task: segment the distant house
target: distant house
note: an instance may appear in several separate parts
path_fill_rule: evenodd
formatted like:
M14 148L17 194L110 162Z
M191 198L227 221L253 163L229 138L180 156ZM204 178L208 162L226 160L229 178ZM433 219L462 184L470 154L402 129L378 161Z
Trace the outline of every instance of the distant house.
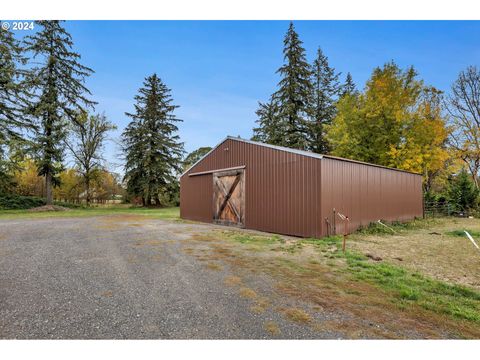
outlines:
M388 221L403 221L423 216L422 177L418 174L362 162L260 143L233 137L227 137L185 172L180 179L180 214L183 219L237 226L269 232L305 237L320 237L344 232L344 224L341 215L348 216L350 231L380 219Z
M113 195L105 193L105 191L98 192L95 188L90 191L90 198L92 203L111 204L118 204L122 203L123 199L123 196L119 194L115 194ZM79 203L86 203L87 199L87 195L86 191L84 191L79 194L78 199Z

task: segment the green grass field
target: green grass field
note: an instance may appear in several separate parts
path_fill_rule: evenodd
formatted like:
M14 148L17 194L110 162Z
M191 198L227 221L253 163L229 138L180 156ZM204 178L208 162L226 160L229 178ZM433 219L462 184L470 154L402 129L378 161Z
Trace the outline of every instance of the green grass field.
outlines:
M345 274L352 276L352 280L364 281L379 287L386 291L391 297L391 301L401 307L416 304L425 309L462 319L475 322L480 324L480 292L474 289L429 278L418 272L411 271L389 262L373 262L357 251L350 250L345 253L341 252L342 236L329 237L321 239L300 239L289 245L283 245L280 237L274 235L270 237L240 233L236 231L222 231L222 236L236 241L242 244L254 245L266 252L280 251L286 254L293 254L300 253L305 247L312 246L324 258L337 261L325 262ZM287 265L303 273L308 272L308 266L300 261L301 256L282 264L277 257L274 261L278 261L278 266ZM411 226L406 232L417 227ZM317 256L316 261L322 261Z
M154 208L132 207L119 206L117 207L111 206L113 207L98 207L75 209L70 209L66 211L38 212L31 212L28 210L0 210L0 219L25 218L40 218L63 217L83 217L109 215L132 215L147 216L151 218L166 219L179 219L179 207L167 208Z

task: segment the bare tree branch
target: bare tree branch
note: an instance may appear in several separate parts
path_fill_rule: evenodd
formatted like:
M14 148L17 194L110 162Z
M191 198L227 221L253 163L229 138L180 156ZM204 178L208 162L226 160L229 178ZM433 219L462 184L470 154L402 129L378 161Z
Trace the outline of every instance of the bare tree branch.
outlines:
M476 186L479 187L478 177L480 169L480 73L476 66L470 66L460 73L458 78L452 86L452 94L449 96L447 110L450 116L453 129L449 141L453 148L458 152L460 157L466 164L470 172Z
M87 205L90 205L90 187L94 172L102 168L102 164L104 160L102 152L104 143L106 140L109 131L116 129L115 125L108 121L104 114L100 114L88 116L87 112L81 112L71 126L71 136L65 142L66 146L71 152L79 171L83 178L86 190L86 195Z

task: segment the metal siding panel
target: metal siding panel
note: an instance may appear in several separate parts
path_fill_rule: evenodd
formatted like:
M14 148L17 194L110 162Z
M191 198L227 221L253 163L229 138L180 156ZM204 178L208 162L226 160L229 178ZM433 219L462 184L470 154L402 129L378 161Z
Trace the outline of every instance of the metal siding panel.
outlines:
M333 207L351 217L351 224L353 229L381 218L388 220L405 220L422 215L422 189L421 176L372 166L327 158L319 159L282 151L232 139L228 139L181 178L181 218L212 222L212 211L213 187L211 174L189 177L188 173L205 171L245 165L245 226L249 228L298 236L319 236L326 235L325 217L331 218ZM337 228L340 233L342 223L337 217Z
M321 172L322 216L331 218L333 208L351 218L351 226L353 230L361 226L380 219L391 221L397 220L402 221L422 216L422 199L421 176L362 164L344 162L325 158L321 160L322 165ZM341 220L337 219L337 233L343 230ZM321 233L326 236L326 227Z

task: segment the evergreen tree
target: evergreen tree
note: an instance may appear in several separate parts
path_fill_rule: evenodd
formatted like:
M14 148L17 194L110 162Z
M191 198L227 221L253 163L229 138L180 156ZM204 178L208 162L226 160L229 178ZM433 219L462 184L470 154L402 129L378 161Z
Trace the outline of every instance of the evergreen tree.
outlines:
M277 71L282 77L279 83L279 88L274 97L278 99L279 103L279 111L280 125L284 125L285 129L282 139L282 145L289 147L300 149L308 149L308 139L307 139L309 115L309 102L312 92L312 85L310 81L311 74L310 67L306 59L305 50L302 46L302 43L291 22L289 28L284 40L284 60L287 62Z
M261 103L257 111L259 128L254 129L254 139L278 145L301 149L308 149L308 125L310 113L309 105L312 93L312 85L310 81L311 71L305 55L305 50L302 46L302 42L295 30L292 22L284 39L284 65L277 70L281 77L277 91L273 94L269 103L265 104Z
M279 116L279 104L277 100L272 97L268 103L263 103L259 102L259 107L256 112L257 117L258 117L256 121L259 126L253 129L254 136L253 134L252 140L273 144L281 144L283 140L283 133L284 127L281 123L281 119Z
M30 110L37 123L38 130L34 139L37 156L38 174L45 177L46 187L46 198L47 204L52 204L53 200L52 185L59 185L57 176L62 169L62 165L64 149L63 142L66 134L65 129L68 122L75 121L76 114L80 111L84 111L85 107L95 105L85 96L91 92L84 86L85 78L94 72L89 68L79 64L80 55L72 50L73 44L71 36L61 25L60 21L37 21L36 24L41 28L38 32L26 38L27 50L32 52L34 58L39 58L42 62L32 69L32 85L36 93L36 97Z
M475 186L470 176L466 170L463 168L451 181L448 190L448 197L455 207L457 211L463 212L476 208L478 204L478 200L479 190Z
M27 60L23 54L23 49L10 31L6 30L0 30L0 144L5 144L10 137L21 138L20 131L26 127L32 126L24 115L25 109L28 105L28 94L23 79L27 72L19 68L19 65L24 65Z
M143 122L141 118L133 117L132 121L127 126L123 132L122 137L122 148L125 158L125 175L123 180L126 182L127 188L127 194L134 197L138 196L142 198L143 205L146 205L144 190L147 186L146 169L143 168L145 143L146 138L142 124Z
M352 95L357 93L356 87L352 77L350 73L348 71L345 82L342 87L341 92L341 97L343 97L346 95Z
M128 193L133 196L140 196L144 205L151 205L153 199L157 205L163 205L161 200L176 186L176 174L181 170L183 150L183 144L179 140L177 122L181 121L174 116L173 112L178 106L172 104L171 91L155 73L145 79L143 86L135 97L135 113L126 113L132 120L123 133L123 149L126 161L125 168L125 177Z
M331 150L326 137L326 129L331 123L336 114L336 104L341 87L338 79L340 74L335 73L335 69L329 65L327 56L325 56L320 48L317 50L317 56L313 63L312 72L313 97L312 100L312 121L310 125L309 143L309 149L314 152L327 154Z
M15 169L15 165L8 157L8 147L4 144L0 146L0 194L9 192L14 185L13 178L13 173Z
M11 172L15 169L15 165L9 154L9 150L13 144L18 145L23 139L25 130L32 129L32 124L25 115L25 110L29 103L29 95L24 82L24 78L27 72L19 67L25 64L27 60L23 54L23 49L10 31L1 29L0 32L0 191L5 190L11 183Z

